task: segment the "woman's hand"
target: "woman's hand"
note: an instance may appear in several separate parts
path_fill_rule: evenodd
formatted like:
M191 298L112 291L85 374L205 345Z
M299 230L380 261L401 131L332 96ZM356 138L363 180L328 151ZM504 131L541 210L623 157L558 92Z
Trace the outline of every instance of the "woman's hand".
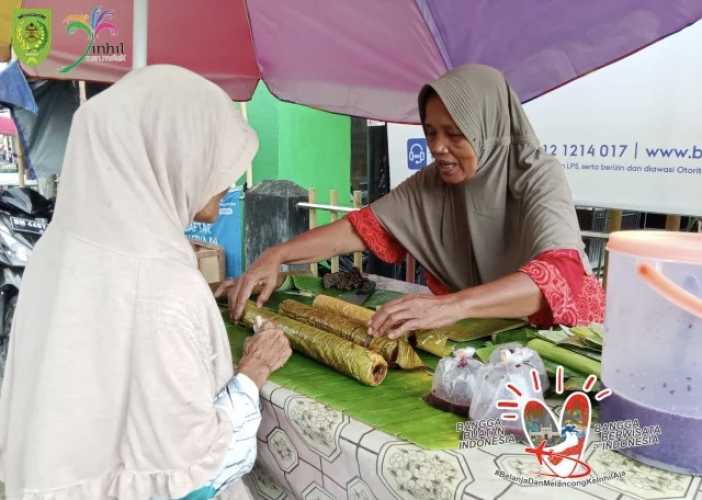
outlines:
M330 224L313 229L295 237L289 241L266 250L248 270L245 274L236 279L228 280L221 284L215 292L216 298L227 292L230 318L236 322L241 318L247 301L253 293L258 293L257 306L262 307L277 287L282 283L278 283L280 265L285 264L299 264L317 262L335 255L340 255L366 250L365 246L346 217Z
M232 321L238 321L244 312L246 303L253 293L258 293L257 302L258 308L263 306L278 286L279 270L283 261L278 251L273 247L263 253L245 273L237 278L224 281L215 292L215 297L219 297L226 292L228 297L229 314Z
M370 320L368 333L374 337L386 335L391 339L396 339L415 330L427 330L451 325L462 318L460 298L455 294L439 296L428 294L411 294L387 303L378 310Z
M239 372L247 376L260 388L264 385L271 373L282 367L292 354L289 341L283 332L271 322L266 322L254 335L246 339L244 346L243 354L239 363Z

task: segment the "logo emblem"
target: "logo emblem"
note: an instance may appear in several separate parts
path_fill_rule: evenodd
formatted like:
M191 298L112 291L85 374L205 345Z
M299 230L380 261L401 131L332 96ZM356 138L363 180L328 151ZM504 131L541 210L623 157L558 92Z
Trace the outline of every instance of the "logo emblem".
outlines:
M43 62L49 54L51 46L51 9L15 9L12 26L12 45L15 53L20 61L28 66L37 66Z
M418 170L424 168L427 164L427 144L425 139L408 139L407 144L407 149L408 169L413 170Z
M83 62L86 57L91 54L98 36L103 32L107 31L113 36L117 36L117 28L112 21L113 11L97 6L91 10L90 14L74 14L66 16L63 21L68 34L73 35L79 31L83 32L87 37L86 46L82 54L74 61L70 64L58 70L62 73L67 73Z
M518 400L501 400L496 403L497 408L515 410L500 415L503 420L516 420L521 416L522 429L529 444L524 451L533 456L544 469L540 475L563 479L574 479L588 477L592 470L583 458L591 427L592 409L589 393L598 381L596 375L589 375L585 381L581 390L571 393L566 399L558 419L550 408L538 399L526 398L523 391L511 384L505 386ZM556 373L556 394L563 394L564 367L558 366ZM536 393L540 391L539 373L535 370L531 370L532 387ZM610 389L604 389L595 394L595 400L600 401L613 394Z

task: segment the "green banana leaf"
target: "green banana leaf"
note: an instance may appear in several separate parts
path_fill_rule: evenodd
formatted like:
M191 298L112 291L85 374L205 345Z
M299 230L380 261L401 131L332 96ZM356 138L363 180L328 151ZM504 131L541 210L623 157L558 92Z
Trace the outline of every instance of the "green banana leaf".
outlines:
M513 342L518 342L524 344L537 336L537 332L534 328L524 327L500 332L492 334L492 339L493 343L498 344Z
M567 378L564 383L564 390L570 392L575 391L582 390L587 377L579 376L575 377ZM597 392L603 389L603 385L601 383L599 378L591 390L593 392Z
M587 348L579 348L574 346L561 344L560 346L566 349L579 354L587 357L596 361L601 362L602 357L601 353L593 349Z
M276 290L281 292L285 291L289 291L294 289L294 285L292 277L289 275L287 275L284 280L280 287Z
M487 363L493 351L496 349L497 345L493 344L491 341L487 341L484 346L476 350L476 355L483 363Z
M599 325L594 323L588 326L582 326L570 327L569 331L573 334L587 343L597 346L601 349L603 344L603 340L602 327Z
M528 323L520 319L465 319L459 321L455 324L450 326L433 330L435 332L444 334L450 340L458 342L467 341L490 336L497 333L521 327Z
M393 291L381 290L376 290L363 304L364 307L368 307L372 309L379 309L383 305L404 295L403 293Z
M431 391L432 374L424 370L410 371L390 370L382 384L375 387L365 386L313 360L299 354L294 353L285 366L271 375L271 381L323 403L375 428L428 449L454 449L459 447L460 434L455 431L457 423L467 420L453 414L438 410L425 403L421 398ZM250 333L246 328L227 322L227 326L233 357L238 360L242 351L244 340Z
M557 367L560 365L545 358L541 358L544 364L547 374L553 379L555 379ZM564 369L564 379L574 379L581 378L583 379L587 376L577 371L562 365ZM555 383L551 385L555 385Z
M324 293L324 289L321 283L321 279L313 276L292 276L292 280L294 285L294 288L300 292L310 296L315 296L321 293Z

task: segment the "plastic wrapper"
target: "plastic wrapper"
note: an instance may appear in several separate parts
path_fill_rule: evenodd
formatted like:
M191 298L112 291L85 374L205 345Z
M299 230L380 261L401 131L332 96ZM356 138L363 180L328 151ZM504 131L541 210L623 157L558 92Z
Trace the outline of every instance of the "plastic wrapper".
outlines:
M375 311L338 299L325 295L318 295L313 302L314 307L331 311L361 323L367 326Z
M456 350L453 355L440 360L437 366L433 376L431 393L425 396L425 400L431 405L440 409L453 412L466 417L476 390L477 375L484 365L472 356L476 350L469 348Z
M392 340L385 337L373 337L367 334L367 327L356 321L329 310L316 307L312 307L293 300L284 300L279 307L279 311L287 316L320 329L330 332L354 343L360 345L378 353L391 365L406 369L413 369L423 367L423 362L406 340Z
M489 363L483 366L476 375L476 388L469 412L471 420L494 419L500 419L501 414L505 412L520 412L515 410L498 409L496 403L501 400L512 401L525 401L529 399L537 399L543 401L543 393L547 388L548 381L543 363L536 352L515 343L498 346L491 355ZM502 420L505 429L519 436L523 436L522 419L519 413L519 419L512 421ZM538 391L532 384L531 372L535 368L539 373L541 383ZM521 392L521 396L517 396L506 386L509 382Z
M535 368L539 374L542 392L546 392L549 388L550 383L545 365L538 352L517 342L498 345L492 353L489 359L489 363L495 364L506 360L514 364L518 368L523 364L530 368Z
M384 379L387 373L388 365L384 358L379 354L333 334L276 313L264 308L259 308L250 301L246 306L242 322L252 329L258 316L265 320L274 321L278 327L282 329L289 340L293 349L344 374L353 378L364 384L372 386L380 384Z

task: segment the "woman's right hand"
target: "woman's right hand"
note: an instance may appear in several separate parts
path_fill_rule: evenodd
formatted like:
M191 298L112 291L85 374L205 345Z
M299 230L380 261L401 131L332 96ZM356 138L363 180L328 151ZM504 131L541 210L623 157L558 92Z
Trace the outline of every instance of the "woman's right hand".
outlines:
M239 372L247 376L256 384L259 389L265 384L271 373L282 367L292 354L292 350L289 341L283 332L273 322L267 322L252 336L247 338L244 345L244 351L239 363Z
M215 292L215 297L219 297L226 292L228 298L229 316L234 321L238 321L243 314L246 303L253 293L258 293L257 306L262 307L267 301L278 286L279 271L283 262L278 250L274 246L262 254L245 273L237 278L224 281Z

